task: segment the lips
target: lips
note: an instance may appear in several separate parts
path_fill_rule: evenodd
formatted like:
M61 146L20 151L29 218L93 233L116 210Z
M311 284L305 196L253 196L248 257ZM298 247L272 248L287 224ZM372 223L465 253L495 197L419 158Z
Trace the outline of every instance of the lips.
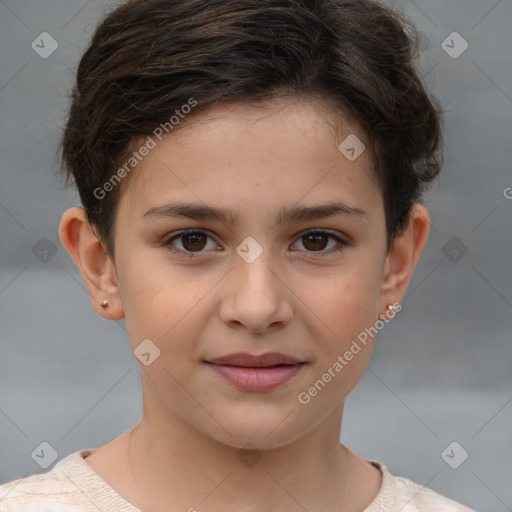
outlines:
M237 388L246 391L260 392L271 390L283 385L295 376L302 368L307 363L296 358L287 355L274 352L270 352L260 355L255 355L244 353L237 353L210 360L204 362L218 375Z
M292 365L304 362L303 361L287 355L275 352L270 352L259 355L254 355L246 353L236 353L221 357L209 360L210 363L217 364L250 368L266 368L278 365Z

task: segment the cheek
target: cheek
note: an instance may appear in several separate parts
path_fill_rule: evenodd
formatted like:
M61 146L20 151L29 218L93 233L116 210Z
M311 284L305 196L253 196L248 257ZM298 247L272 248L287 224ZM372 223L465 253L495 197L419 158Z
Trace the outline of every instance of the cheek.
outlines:
M149 338L156 344L169 363L178 360L183 362L194 357L194 352L204 326L203 322L208 318L207 312L203 312L203 306L200 300L193 300L183 297L177 300L165 294L156 294L151 296L150 303L143 302L143 296L139 295L135 300L131 299L131 312L126 318L126 322L129 329L130 339L133 349L142 339Z
M196 303L205 292L209 280L207 276L202 279L197 277L192 270L187 271L184 267L172 262L166 253L165 248L143 247L139 249L132 247L120 263L122 274L122 298L126 313L140 321L150 319L153 324L157 319L171 325Z
M380 282L374 269L365 267L361 268L349 268L336 270L328 275L311 277L297 281L294 291L301 301L304 311L303 319L307 317L316 322L325 332L327 337L333 337L338 340L336 345L342 344L365 328L374 323L378 316L379 288Z
M134 262L125 269L121 292L127 327L132 350L136 350L140 343L146 339L150 340L160 349L159 365L163 360L166 367L172 366L178 360L183 368L194 355L194 351L202 330L211 315L205 310L208 293L217 281L205 273L202 279L199 277L193 280L185 275L178 275L177 269L164 265L144 265L143 270Z

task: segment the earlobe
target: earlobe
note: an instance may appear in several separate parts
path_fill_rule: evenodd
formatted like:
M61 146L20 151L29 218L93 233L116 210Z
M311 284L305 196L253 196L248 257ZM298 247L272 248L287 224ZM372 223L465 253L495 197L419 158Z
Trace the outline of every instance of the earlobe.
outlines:
M97 237L87 219L85 210L80 207L72 207L63 213L59 226L59 235L62 243L75 262L81 273L90 294L93 307L99 315L107 319L118 320L124 316L115 270L114 266L103 243ZM105 299L109 304L108 310L100 305Z
M428 237L430 225L430 220L428 212L423 205L416 203L412 208L407 226L401 235L396 238L390 250L385 263L384 273L381 288L381 299L380 310L384 309L386 304L400 302L406 291L420 256L426 244Z

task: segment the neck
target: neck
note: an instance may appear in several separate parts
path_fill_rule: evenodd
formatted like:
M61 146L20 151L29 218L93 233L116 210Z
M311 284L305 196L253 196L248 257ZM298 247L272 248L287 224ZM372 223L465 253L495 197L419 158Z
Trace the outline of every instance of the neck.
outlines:
M168 504L173 503L173 510L198 511L204 510L215 511L230 508L244 512L266 510L360 510L366 507L376 495L381 484L379 471L358 457L339 442L343 405L334 410L314 429L301 438L281 447L262 451L241 449L224 444L199 431L166 408L165 414L159 414L150 407L144 409L142 421L130 432L127 450L134 495L142 498L133 501L134 505L148 512L169 511Z

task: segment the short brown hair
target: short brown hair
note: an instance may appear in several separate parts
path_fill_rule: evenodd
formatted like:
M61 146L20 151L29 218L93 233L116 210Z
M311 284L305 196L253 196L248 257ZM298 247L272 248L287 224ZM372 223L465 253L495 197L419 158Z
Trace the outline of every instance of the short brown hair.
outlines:
M410 21L391 7L375 0L128 0L100 20L89 45L79 63L67 121L59 146L66 183L73 177L89 221L114 257L114 223L121 185L99 199L95 193L131 155L134 142L151 134L192 98L196 100L195 115L218 102L259 103L285 93L329 102L341 114L350 113L363 127L368 138L384 200L388 248L406 225L412 204L419 201L425 187L440 171L442 163L441 111L435 98L429 97L414 66L414 60L422 50L423 37Z

